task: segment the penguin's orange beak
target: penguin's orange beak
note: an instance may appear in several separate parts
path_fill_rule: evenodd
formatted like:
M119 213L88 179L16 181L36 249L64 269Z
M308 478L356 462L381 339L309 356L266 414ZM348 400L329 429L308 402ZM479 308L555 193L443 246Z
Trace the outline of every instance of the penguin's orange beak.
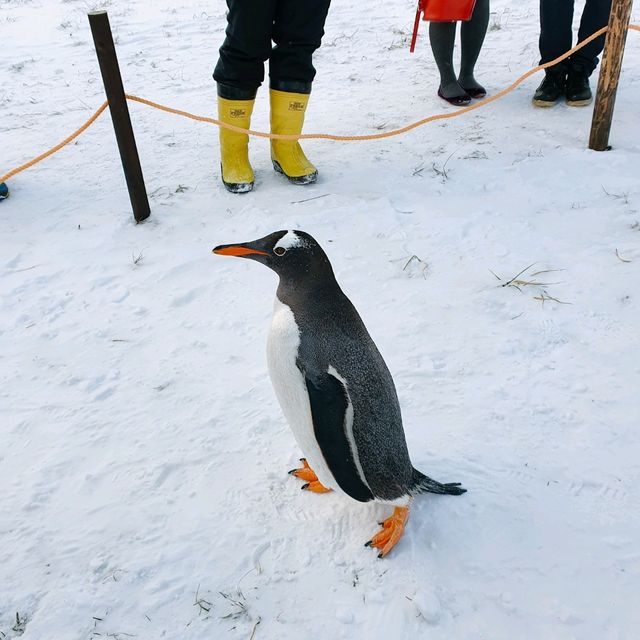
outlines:
M269 256L267 252L252 248L245 245L222 245L215 247L212 251L214 254L242 257L255 254Z

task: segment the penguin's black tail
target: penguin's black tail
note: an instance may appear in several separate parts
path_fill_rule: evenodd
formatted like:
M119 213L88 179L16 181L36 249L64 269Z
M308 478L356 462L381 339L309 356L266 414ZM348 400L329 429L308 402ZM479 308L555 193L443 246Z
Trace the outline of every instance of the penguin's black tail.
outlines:
M449 483L443 484L432 479L426 476L414 468L412 480L413 482L412 493L417 494L429 492L428 493L452 495L460 495L466 492L466 489L462 488L460 483Z

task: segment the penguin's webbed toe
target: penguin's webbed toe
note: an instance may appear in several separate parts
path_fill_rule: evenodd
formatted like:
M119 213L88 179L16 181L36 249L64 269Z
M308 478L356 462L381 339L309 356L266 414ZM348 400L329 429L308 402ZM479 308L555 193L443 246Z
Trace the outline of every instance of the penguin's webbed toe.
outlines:
M310 491L314 493L325 493L333 491L326 487L316 480L311 482L307 483L301 487L301 490Z
M379 549L378 559L385 557L398 542L402 536L409 513L409 507L396 507L393 514L382 523L382 529L371 538L365 545Z
M302 490L309 491L316 493L326 493L332 491L320 483L315 473L308 464L305 458L301 458L300 460L303 464L303 468L293 469L288 472L290 474L307 482L301 487Z
M309 482L317 481L318 479L315 473L309 466L305 458L300 458L300 460L303 464L303 467L290 470L288 474Z

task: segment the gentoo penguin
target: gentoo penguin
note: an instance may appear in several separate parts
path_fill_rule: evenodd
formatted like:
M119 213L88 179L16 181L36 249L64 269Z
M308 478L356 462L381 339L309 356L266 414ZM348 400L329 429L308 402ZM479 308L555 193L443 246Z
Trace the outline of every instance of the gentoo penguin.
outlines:
M279 280L267 348L268 366L270 377L283 412L305 457L303 468L289 472L308 482L301 488L320 493L331 490L342 492L360 502L377 501L393 505L394 513L382 523L382 529L365 544L380 549L379 557L386 556L402 536L412 496L424 492L459 495L466 491L457 483L442 484L424 475L413 467L409 458L395 386L389 371L358 313L338 284L327 256L317 242L305 231L277 231L253 242L217 246L212 251L217 254L248 258L266 265L278 274Z

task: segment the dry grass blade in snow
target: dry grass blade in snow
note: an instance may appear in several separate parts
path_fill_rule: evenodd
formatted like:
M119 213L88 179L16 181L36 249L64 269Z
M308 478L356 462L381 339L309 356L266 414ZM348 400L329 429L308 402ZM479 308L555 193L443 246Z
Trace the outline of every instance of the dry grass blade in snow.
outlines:
M212 603L203 598L199 596L199 591L200 585L198 585L195 596L195 601L192 606L199 606L198 613L202 615L202 612L209 613L213 605Z
M549 294L546 288L550 286L561 284L561 282L545 282L537 280L537 276L550 273L556 273L564 270L562 269L550 269L540 270L529 274L529 278L520 278L536 264L534 262L520 271L514 276L505 280L490 269L488 270L502 283L497 286L503 288L508 287L512 287L522 292L525 287L533 287L538 288L538 294L532 298L543 302L550 300L562 304L571 304L573 303L563 301Z
M617 247L615 250L615 253L619 260L625 263L631 263L632 261L632 260L621 257L619 253Z

